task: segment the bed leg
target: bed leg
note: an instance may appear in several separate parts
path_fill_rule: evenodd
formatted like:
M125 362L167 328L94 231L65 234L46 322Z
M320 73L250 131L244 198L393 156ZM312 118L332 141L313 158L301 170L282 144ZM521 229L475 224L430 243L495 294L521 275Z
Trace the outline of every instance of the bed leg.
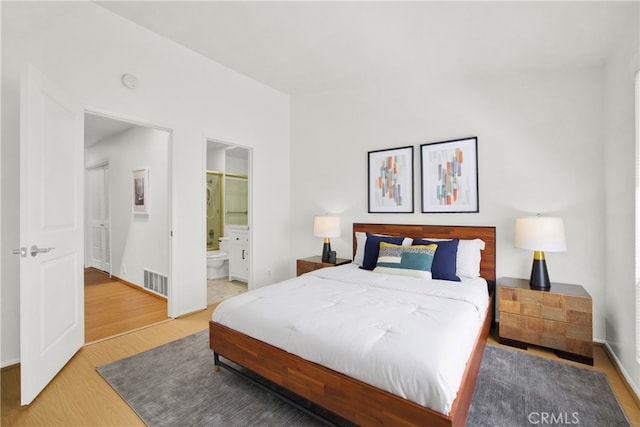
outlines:
M219 360L219 356L218 353L214 352L214 372L219 372L220 370Z

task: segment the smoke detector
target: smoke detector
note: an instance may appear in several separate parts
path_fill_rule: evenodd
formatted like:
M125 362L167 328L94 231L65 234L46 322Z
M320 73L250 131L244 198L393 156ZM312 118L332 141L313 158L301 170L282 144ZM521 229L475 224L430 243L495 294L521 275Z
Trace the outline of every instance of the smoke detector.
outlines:
M134 75L126 73L122 75L121 80L124 86L128 88L129 89L136 89L138 85L138 79Z

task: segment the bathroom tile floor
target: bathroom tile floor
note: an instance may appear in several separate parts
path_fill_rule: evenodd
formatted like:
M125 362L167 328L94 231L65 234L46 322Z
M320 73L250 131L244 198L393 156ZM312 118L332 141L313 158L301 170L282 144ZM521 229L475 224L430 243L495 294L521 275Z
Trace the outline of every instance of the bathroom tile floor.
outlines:
M207 304L209 305L217 303L229 297L243 293L247 291L247 284L239 281L230 281L224 277L212 280L207 280Z

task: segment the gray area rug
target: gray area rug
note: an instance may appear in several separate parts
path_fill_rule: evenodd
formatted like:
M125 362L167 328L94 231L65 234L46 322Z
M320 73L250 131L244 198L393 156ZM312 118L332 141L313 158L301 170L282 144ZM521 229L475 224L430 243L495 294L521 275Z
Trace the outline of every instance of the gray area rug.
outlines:
M208 345L208 330L198 333L147 351L97 368L102 376L149 426L320 426L321 422L246 380L225 370L213 373L213 357ZM539 425L630 426L604 374L594 371L529 355L521 352L488 345L485 352L466 426L501 426L510 427ZM337 425L349 425L338 418L332 418Z
M487 345L484 354L466 426L507 427L542 425L564 426L571 425L600 427L631 426L612 390L604 373L534 356L518 351Z

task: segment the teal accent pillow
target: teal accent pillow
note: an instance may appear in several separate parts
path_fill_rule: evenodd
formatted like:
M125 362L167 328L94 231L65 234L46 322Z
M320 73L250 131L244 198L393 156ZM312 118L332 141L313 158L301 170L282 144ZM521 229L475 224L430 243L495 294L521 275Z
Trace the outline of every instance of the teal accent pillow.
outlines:
M384 242L380 242L380 248L376 266L373 270L375 272L408 276L412 277L428 279L432 277L431 272L434 256L438 244L405 246L388 243Z

